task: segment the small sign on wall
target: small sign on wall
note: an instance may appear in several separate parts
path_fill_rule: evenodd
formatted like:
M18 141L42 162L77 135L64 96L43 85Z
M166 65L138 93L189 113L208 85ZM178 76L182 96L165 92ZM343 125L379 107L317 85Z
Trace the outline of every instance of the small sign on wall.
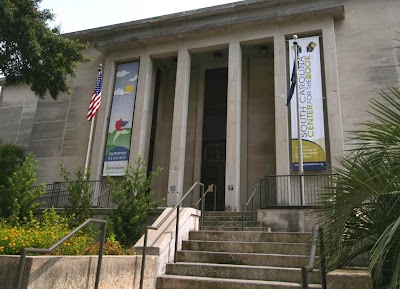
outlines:
M228 185L228 191L233 191L234 189L234 185Z

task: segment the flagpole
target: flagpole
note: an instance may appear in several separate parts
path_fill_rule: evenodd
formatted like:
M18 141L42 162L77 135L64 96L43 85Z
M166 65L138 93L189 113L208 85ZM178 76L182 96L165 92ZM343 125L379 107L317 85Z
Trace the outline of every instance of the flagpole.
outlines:
M92 148L92 143L94 127L95 120L96 116L94 116L91 121L90 131L89 135L89 139L88 143L86 157L85 162L84 173L85 171L85 176L86 178L86 173L89 167L90 156Z
M296 35L293 36L295 48L295 59L296 81L296 99L297 115L297 119L298 141L298 172L300 176L300 181L301 203L302 207L304 204L305 199L304 192L304 180L303 153L302 144L301 129L301 125L300 120L301 122L300 111L300 99L299 95L298 66L298 44L297 42L298 36Z

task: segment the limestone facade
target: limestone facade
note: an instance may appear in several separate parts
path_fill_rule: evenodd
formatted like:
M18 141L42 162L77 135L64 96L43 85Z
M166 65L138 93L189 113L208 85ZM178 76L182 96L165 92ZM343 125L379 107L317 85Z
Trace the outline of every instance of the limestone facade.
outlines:
M399 0L378 1L374 0L297 0L287 1L265 0L247 0L229 4L66 34L65 36L90 43L85 53L93 60L79 67L76 78L68 80L72 88L72 95L61 95L57 101L47 98L38 100L27 86L5 87L0 97L0 137L6 141L25 145L36 154L39 162L39 182L61 181L58 164L64 163L68 169L84 165L90 125L85 117L100 63L104 66L104 79L102 93L102 105L97 116L90 164L94 181L103 178L103 162L109 115L112 103L116 64L140 60L140 65L129 161L133 165L139 154L153 167L163 167L162 172L154 184L155 196L165 198L164 205L172 206L194 182L202 180L203 134L207 70L227 67L227 85L224 189L225 210L239 211L259 178L268 175L287 175L294 173L290 169L289 109L285 106L289 83L288 41L296 33L299 37L320 36L322 48L322 74L327 156L329 164L336 165L336 159L345 149L346 132L354 128L356 124L368 119L367 109L370 98L389 85L399 85L399 48L398 41L400 4ZM151 160L149 156L150 143L154 143ZM153 122L153 111L158 114ZM150 136L154 127L154 139Z

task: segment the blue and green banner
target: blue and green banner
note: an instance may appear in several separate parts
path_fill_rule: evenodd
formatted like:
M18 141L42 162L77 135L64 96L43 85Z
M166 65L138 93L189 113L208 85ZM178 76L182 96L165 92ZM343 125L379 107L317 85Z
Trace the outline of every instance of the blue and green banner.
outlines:
M299 47L298 56L298 72L294 74L298 83L299 93L299 100L300 122L302 144L303 166L304 170L326 170L326 153L325 142L324 121L323 102L321 72L320 47L319 36L314 37L300 38L297 41ZM291 123L292 145L292 158L293 170L298 170L298 138L297 109L296 88L292 87L294 90L293 97L290 102L291 104ZM290 63L294 63L295 55L294 40L289 40L289 49ZM290 65L290 75L292 75L294 66Z
M111 112L110 114L103 170L103 175L108 176L123 176L128 165L129 159L132 128L138 78L139 65L139 61L116 65L116 71L114 89Z

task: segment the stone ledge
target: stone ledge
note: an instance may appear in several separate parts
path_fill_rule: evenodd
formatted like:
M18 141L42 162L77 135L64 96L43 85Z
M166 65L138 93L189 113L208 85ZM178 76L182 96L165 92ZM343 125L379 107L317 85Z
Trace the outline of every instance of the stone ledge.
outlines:
M344 18L344 4L343 0L294 0L286 2L274 0L248 0L211 7L140 20L81 31L65 34L64 37L74 38L78 38L82 40L94 40L96 48L104 51L117 48L124 45L136 45L140 46L152 41L165 41L187 37L201 33L207 33L210 29L214 30L218 30L241 26L242 25L263 23L288 21L301 15L303 17L313 16L330 15L335 18Z
M372 289L372 281L370 271L366 268L358 268L356 269L338 269L328 273L327 276L327 289Z

